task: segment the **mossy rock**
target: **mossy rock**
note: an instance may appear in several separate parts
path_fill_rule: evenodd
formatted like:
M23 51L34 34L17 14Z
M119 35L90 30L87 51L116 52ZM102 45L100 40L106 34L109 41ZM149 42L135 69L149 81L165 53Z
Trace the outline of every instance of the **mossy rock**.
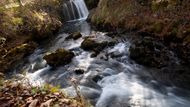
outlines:
M21 45L14 48L8 51L5 57L4 58L14 57L17 56L21 56L19 55L25 56L30 54L35 50L37 45L34 43L33 42L29 43L21 44Z
M132 45L129 50L130 52L130 58L134 60L138 63L146 66L153 67L161 68L161 67L174 64L176 63L174 59L175 59L172 55L168 49L166 49L162 42L161 42L149 37L146 37L141 40L140 40Z
M0 63L1 67L0 72L5 72L11 70L16 65L26 56L30 54L36 49L37 45L35 43L31 42L30 43L20 44L22 45L16 46L16 47L9 50L6 53L6 50L3 54L1 53L3 56L1 56L0 61Z
M42 58L45 59L47 63L51 66L56 67L68 64L71 62L73 57L74 57L74 53L66 50L64 49L57 49L59 50L55 50L57 51L48 55L46 55Z
M68 39L72 39L76 40L82 37L82 34L80 32L76 32L71 34L67 37L66 36L67 41Z
M88 51L92 51L99 52L105 48L105 47L109 45L109 42L105 41L101 42L100 43L90 38L86 38L81 44L81 48Z

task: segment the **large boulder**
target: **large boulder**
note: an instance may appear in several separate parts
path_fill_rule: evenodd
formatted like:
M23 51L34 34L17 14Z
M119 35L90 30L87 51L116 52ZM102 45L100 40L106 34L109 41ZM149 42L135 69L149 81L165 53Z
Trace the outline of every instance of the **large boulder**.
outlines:
M129 50L130 52L130 57L138 63L144 65L154 67L158 67L158 68L170 65L172 65L176 64L176 59L174 53L173 53L168 49L160 42L155 40L155 39L148 37L146 37L136 42L131 46Z
M69 64L72 60L73 56L74 58L74 53L66 50L64 49L59 49L55 51L55 52L48 55L46 55L43 57L50 66L57 67L63 65Z
M100 42L91 38L85 38L83 42L81 44L81 48L87 51L92 51L99 52L103 50L106 46L110 46L114 45L114 42L112 41L110 42L106 41L102 41Z

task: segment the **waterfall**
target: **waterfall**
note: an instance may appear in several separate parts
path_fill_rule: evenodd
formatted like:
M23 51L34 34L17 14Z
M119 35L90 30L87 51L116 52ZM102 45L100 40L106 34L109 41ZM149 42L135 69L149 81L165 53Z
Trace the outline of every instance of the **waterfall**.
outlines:
M64 3L63 7L64 15L65 20L69 22L72 21L81 20L85 20L88 16L89 13L85 3L84 0L69 0L65 3Z

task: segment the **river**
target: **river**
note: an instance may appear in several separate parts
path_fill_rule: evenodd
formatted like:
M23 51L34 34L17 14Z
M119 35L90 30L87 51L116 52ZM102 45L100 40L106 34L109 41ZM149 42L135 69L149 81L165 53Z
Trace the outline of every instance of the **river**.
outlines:
M13 75L16 75L17 78L23 76L23 72L25 72L24 79L25 80L33 85L42 85L46 83L51 84L55 86L59 86L70 96L76 96L76 92L73 86L72 87L71 79L75 79L78 85L81 94L95 106L98 107L189 107L190 103L190 92L178 88L174 86L165 86L151 78L151 75L147 72L153 72L160 69L149 68L139 65L129 58L129 53L130 39L123 37L113 38L118 42L113 46L108 47L101 52L97 57L91 58L92 52L81 49L80 46L85 37L92 36L100 39L101 40L109 40L114 39L106 35L106 32L95 31L88 22L84 21L77 21L75 22L69 22L65 24L60 31L60 33L44 43L31 55L21 64L15 69ZM70 64L53 69L43 60L43 56L48 53L53 52L59 48L63 48L74 52L75 56ZM79 31L84 36L76 40L64 40L70 34ZM80 74L76 73L76 69L81 69L86 72Z

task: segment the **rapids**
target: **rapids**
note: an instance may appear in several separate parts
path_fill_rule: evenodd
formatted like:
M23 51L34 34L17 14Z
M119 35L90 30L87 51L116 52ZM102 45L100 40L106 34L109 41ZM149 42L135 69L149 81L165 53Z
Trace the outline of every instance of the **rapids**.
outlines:
M85 39L83 38L89 36L94 36L101 39L114 39L108 36L107 37L107 32L102 32L96 31L92 29L90 24L85 21L78 21L74 22L69 22L65 24L60 33L51 40L48 41L41 46L30 56L26 59L25 63L16 68L13 75L22 75L18 72L22 70L22 71L26 72L26 76L24 78L33 85L42 85L46 83L51 84L55 86L59 85L63 90L67 92L69 96L77 96L74 88L71 84L71 79L73 78L77 81L81 94L95 106L98 107L158 107L189 107L190 103L190 93L186 91L173 86L167 86L163 85L151 78L151 76L147 71L155 71L159 69L148 68L137 64L129 58L129 51L130 41L126 38L115 38L117 42L115 46L108 47L101 52L97 57L93 58L89 56L93 53L91 52L82 50L80 47L81 42ZM43 60L43 56L47 53L54 51L59 48L64 48L73 51L76 55L70 64L53 69L48 65L47 65L45 60ZM73 32L77 32L78 31L82 33L83 37L77 40L64 40L68 35ZM75 69L81 69L85 71L84 74L79 74L75 73Z
M15 77L19 78L22 77L23 81L28 82L33 85L42 85L46 83L51 84L55 86L60 86L63 90L67 92L69 96L76 96L76 91L72 85L71 80L73 77L76 81L80 90L80 93L96 107L190 107L190 92L178 88L174 86L166 86L154 80L148 72L150 71L153 72L159 71L159 69L148 68L137 64L129 58L129 54L130 40L124 36L112 38L106 35L107 32L96 31L92 29L90 24L82 19L86 19L89 13L83 0L70 0L63 4L64 9L64 16L67 22L60 31L59 34L47 41L43 44L31 55L24 61L16 67L12 75L18 75ZM54 69L49 66L43 58L44 55L50 52L53 52L59 48L63 48L75 52L75 57L73 58L71 63L65 66L58 67ZM102 51L97 57L91 58L92 52L81 49L80 46L85 37L89 36L97 37L100 41L103 40L112 40L114 39L117 43L113 46L108 47ZM73 32L81 32L83 37L76 40L71 39L69 40L65 40L66 37ZM74 71L79 69L84 70L84 74L78 74ZM22 72L25 72L25 76L22 75Z

